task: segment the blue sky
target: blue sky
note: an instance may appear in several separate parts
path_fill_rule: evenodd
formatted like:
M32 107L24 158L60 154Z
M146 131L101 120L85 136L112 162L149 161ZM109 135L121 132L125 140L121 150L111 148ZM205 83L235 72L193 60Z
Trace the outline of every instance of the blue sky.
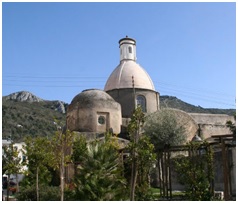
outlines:
M137 41L137 61L150 75L156 89L160 94L174 96L188 103L206 108L235 108L236 90L236 7L235 3L164 3L160 2L148 3L84 3L80 2L70 3L4 3L2 5L2 96L19 91L29 91L42 99L51 100L60 100L70 103L74 97L83 90L94 88L103 89L108 77L119 63L119 40L127 35Z

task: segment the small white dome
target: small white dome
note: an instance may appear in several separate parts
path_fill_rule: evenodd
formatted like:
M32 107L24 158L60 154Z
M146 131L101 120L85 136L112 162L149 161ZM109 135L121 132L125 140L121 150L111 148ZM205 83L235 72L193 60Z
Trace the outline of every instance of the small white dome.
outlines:
M134 61L132 60L123 60L114 70L111 74L106 83L104 90L106 91L114 89L127 88L132 88L132 75L134 78L134 87L137 88L147 89L156 91L155 90L153 83L150 77L146 71L139 65Z

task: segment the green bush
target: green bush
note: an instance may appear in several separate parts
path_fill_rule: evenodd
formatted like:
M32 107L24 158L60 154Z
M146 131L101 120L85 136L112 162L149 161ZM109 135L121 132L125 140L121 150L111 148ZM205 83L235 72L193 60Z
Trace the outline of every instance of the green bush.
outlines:
M59 187L55 187L46 185L40 185L39 192L40 201L60 201L60 189ZM23 188L20 188L20 193L19 191L16 195L17 200L20 201L35 201L37 200L36 195L36 186L34 185L30 185L32 186L27 186Z
M175 161L175 167L178 174L178 179L181 184L185 185L185 195L188 200L197 201L207 201L211 200L212 196L211 185L210 185L214 178L213 173L213 151L208 147L208 143L198 144L200 143L192 143L192 142L186 145L189 147L190 156L182 157L177 157Z

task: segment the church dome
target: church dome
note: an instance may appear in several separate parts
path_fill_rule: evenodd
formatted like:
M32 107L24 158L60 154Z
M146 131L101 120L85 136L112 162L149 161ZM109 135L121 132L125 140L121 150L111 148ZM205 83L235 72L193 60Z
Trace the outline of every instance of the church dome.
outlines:
M71 103L72 104L78 103L82 106L86 107L90 107L93 105L99 106L100 105L105 105L106 102L109 105L115 105L116 102L114 100L111 96L102 90L96 89L88 89L83 91L82 92L74 97Z
M121 108L120 104L115 101L110 95L105 92L101 90L93 89L88 89L75 96L72 101L67 110L67 128L72 131L83 132L90 132L103 133L113 128L113 132L117 134L120 133L122 120L121 115Z
M133 60L122 60L120 63L114 70L111 74L106 83L104 90L107 91L115 89L128 88L132 88L132 76L134 79L134 87L137 88L147 89L151 90L155 90L153 83L150 77L146 71L139 65Z
M132 88L134 83L134 87L137 88L152 90L154 91L155 89L152 81L150 77L146 71L138 64L136 62L136 43L135 39L129 38L127 35L126 37L119 40L120 56L120 63L114 70L111 74L106 83L104 90L107 91L115 89Z

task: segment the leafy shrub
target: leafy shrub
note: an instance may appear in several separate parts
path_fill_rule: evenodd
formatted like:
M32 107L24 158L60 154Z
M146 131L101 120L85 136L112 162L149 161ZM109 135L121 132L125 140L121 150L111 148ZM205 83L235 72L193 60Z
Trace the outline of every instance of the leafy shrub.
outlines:
M60 201L60 188L58 187L54 187L46 185L40 185L39 193L40 199L40 201ZM36 187L35 185L31 185L23 188L20 188L20 192L16 194L16 197L18 201L35 201L37 200L36 195Z
M183 156L176 158L175 163L175 167L178 174L178 179L181 184L185 185L186 190L185 193L188 200L197 201L207 201L211 200L212 196L211 185L210 185L214 178L213 173L213 151L209 148L207 143L204 142L203 145L198 143L194 143L190 142L192 143L187 144L190 152L190 156Z

